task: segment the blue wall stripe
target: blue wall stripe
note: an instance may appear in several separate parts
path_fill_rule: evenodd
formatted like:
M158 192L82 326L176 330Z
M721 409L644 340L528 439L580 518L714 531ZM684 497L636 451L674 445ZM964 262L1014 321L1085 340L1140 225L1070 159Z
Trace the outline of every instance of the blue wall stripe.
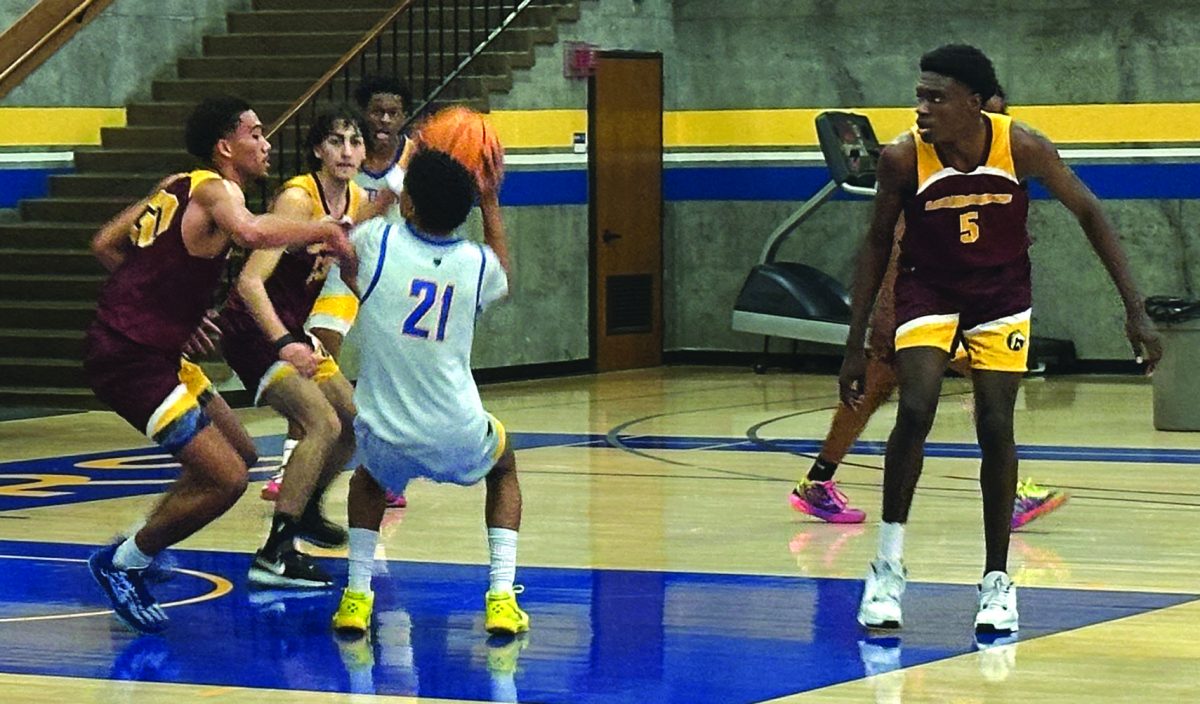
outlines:
M0 208L14 208L20 200L25 199L45 197L48 192L50 176L60 174L70 173L73 169L60 167L51 169L39 168L22 168L0 169Z
M664 199L669 202L690 201L783 201L802 202L817 192L828 181L828 173L823 166L751 166L676 167L664 169ZM1200 163L1149 164L1143 163L1084 164L1073 167L1081 179L1102 199L1200 199ZM507 206L583 205L588 202L587 171L583 169L535 171L510 171L503 185L500 202ZM0 207L14 207L20 199L44 197L48 192L48 176L72 172L69 168L40 169L38 168L0 169ZM1049 194L1035 182L1029 191L1034 199L1049 199ZM839 193L837 199L855 198Z

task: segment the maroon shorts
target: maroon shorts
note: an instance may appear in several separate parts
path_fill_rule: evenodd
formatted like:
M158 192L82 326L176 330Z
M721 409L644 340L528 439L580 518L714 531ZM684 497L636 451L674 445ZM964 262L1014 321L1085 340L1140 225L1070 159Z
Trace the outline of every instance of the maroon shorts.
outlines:
M960 329L965 330L1031 309L1032 299L1030 262L1027 255L1011 263L1002 266L951 275L939 272L917 272L901 265L895 284L895 320L898 327L922 317L932 316L957 315Z
M210 423L202 405L212 392L206 377L179 353L152 348L133 341L96 320L87 330L83 365L88 382L98 398L128 422L174 455Z
M221 331L221 342L223 355L232 370L236 373L246 390L255 393L270 368L280 360L271 341L267 340L264 334L250 315L226 310L215 321Z

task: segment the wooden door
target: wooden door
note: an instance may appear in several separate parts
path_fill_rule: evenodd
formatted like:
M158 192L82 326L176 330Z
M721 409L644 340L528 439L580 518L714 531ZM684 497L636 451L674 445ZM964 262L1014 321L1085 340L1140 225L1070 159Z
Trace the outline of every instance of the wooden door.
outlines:
M658 366L662 359L662 55L630 52L600 52L595 73L589 81L589 138L591 269L591 334L592 360L598 371Z

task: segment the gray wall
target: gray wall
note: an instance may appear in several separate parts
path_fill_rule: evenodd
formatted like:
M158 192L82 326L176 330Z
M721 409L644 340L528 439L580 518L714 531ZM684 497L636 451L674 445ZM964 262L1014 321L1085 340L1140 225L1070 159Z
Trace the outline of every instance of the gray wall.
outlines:
M173 76L177 58L198 55L204 34L224 30L226 12L249 8L250 0L116 0L24 81L0 101L5 106L121 106L131 101L148 99L152 79ZM0 0L0 21L12 22L34 3L27 0Z
M949 41L973 42L991 56L1014 104L1153 102L1200 101L1200 3L1174 0L1144 6L1111 2L1065 0L1049 5L1041 0L946 0L932 17L925 2L881 3L870 0L609 0L583 1L583 19L559 32L563 40L589 41L602 47L662 51L665 57L667 110L708 109L893 106L911 104L919 54ZM674 202L665 206L665 343L668 349L755 350L762 340L730 331L729 315L736 293L768 234L798 203ZM1039 200L1030 208L1034 267L1035 335L1073 339L1082 359L1129 359L1120 300L1072 216L1058 203ZM1200 235L1190 224L1200 205L1193 201L1105 201L1104 207L1117 226L1143 294L1187 294L1200 289ZM830 203L783 248L781 258L805 261L848 283L852 259L870 210L864 203ZM562 78L560 47L539 49L539 64L493 105L500 109L585 108L586 85ZM541 239L535 229L517 235ZM576 309L579 294L567 300ZM586 214L574 219L586 227Z

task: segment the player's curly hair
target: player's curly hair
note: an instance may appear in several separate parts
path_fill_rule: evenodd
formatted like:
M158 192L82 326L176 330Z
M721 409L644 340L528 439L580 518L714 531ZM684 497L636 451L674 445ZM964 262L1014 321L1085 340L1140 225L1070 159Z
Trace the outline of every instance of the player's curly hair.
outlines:
M369 75L364 77L354 93L355 101L361 110L366 110L372 96L379 94L390 94L399 96L405 113L410 116L413 110L412 97L411 91L404 82L393 76Z
M411 200L419 226L430 234L445 235L458 228L466 219L477 197L474 177L465 167L444 152L431 149L422 149L413 156L405 176L404 189Z
M992 62L982 51L973 46L962 44L948 44L928 52L921 57L919 66L921 71L935 73L955 79L980 96L981 102L985 102L1000 90L999 85Z
M368 130L364 119L360 112L348 104L338 104L324 108L318 112L307 134L305 143L306 147L305 153L307 165L311 172L319 171L322 166L322 161L315 153L315 149L321 145L327 137L342 125L353 126L365 140Z
M212 96L202 100L193 110L187 120L185 127L185 144L189 153L206 163L212 163L214 149L218 141L235 132L242 114L252 108L245 100L232 96Z

